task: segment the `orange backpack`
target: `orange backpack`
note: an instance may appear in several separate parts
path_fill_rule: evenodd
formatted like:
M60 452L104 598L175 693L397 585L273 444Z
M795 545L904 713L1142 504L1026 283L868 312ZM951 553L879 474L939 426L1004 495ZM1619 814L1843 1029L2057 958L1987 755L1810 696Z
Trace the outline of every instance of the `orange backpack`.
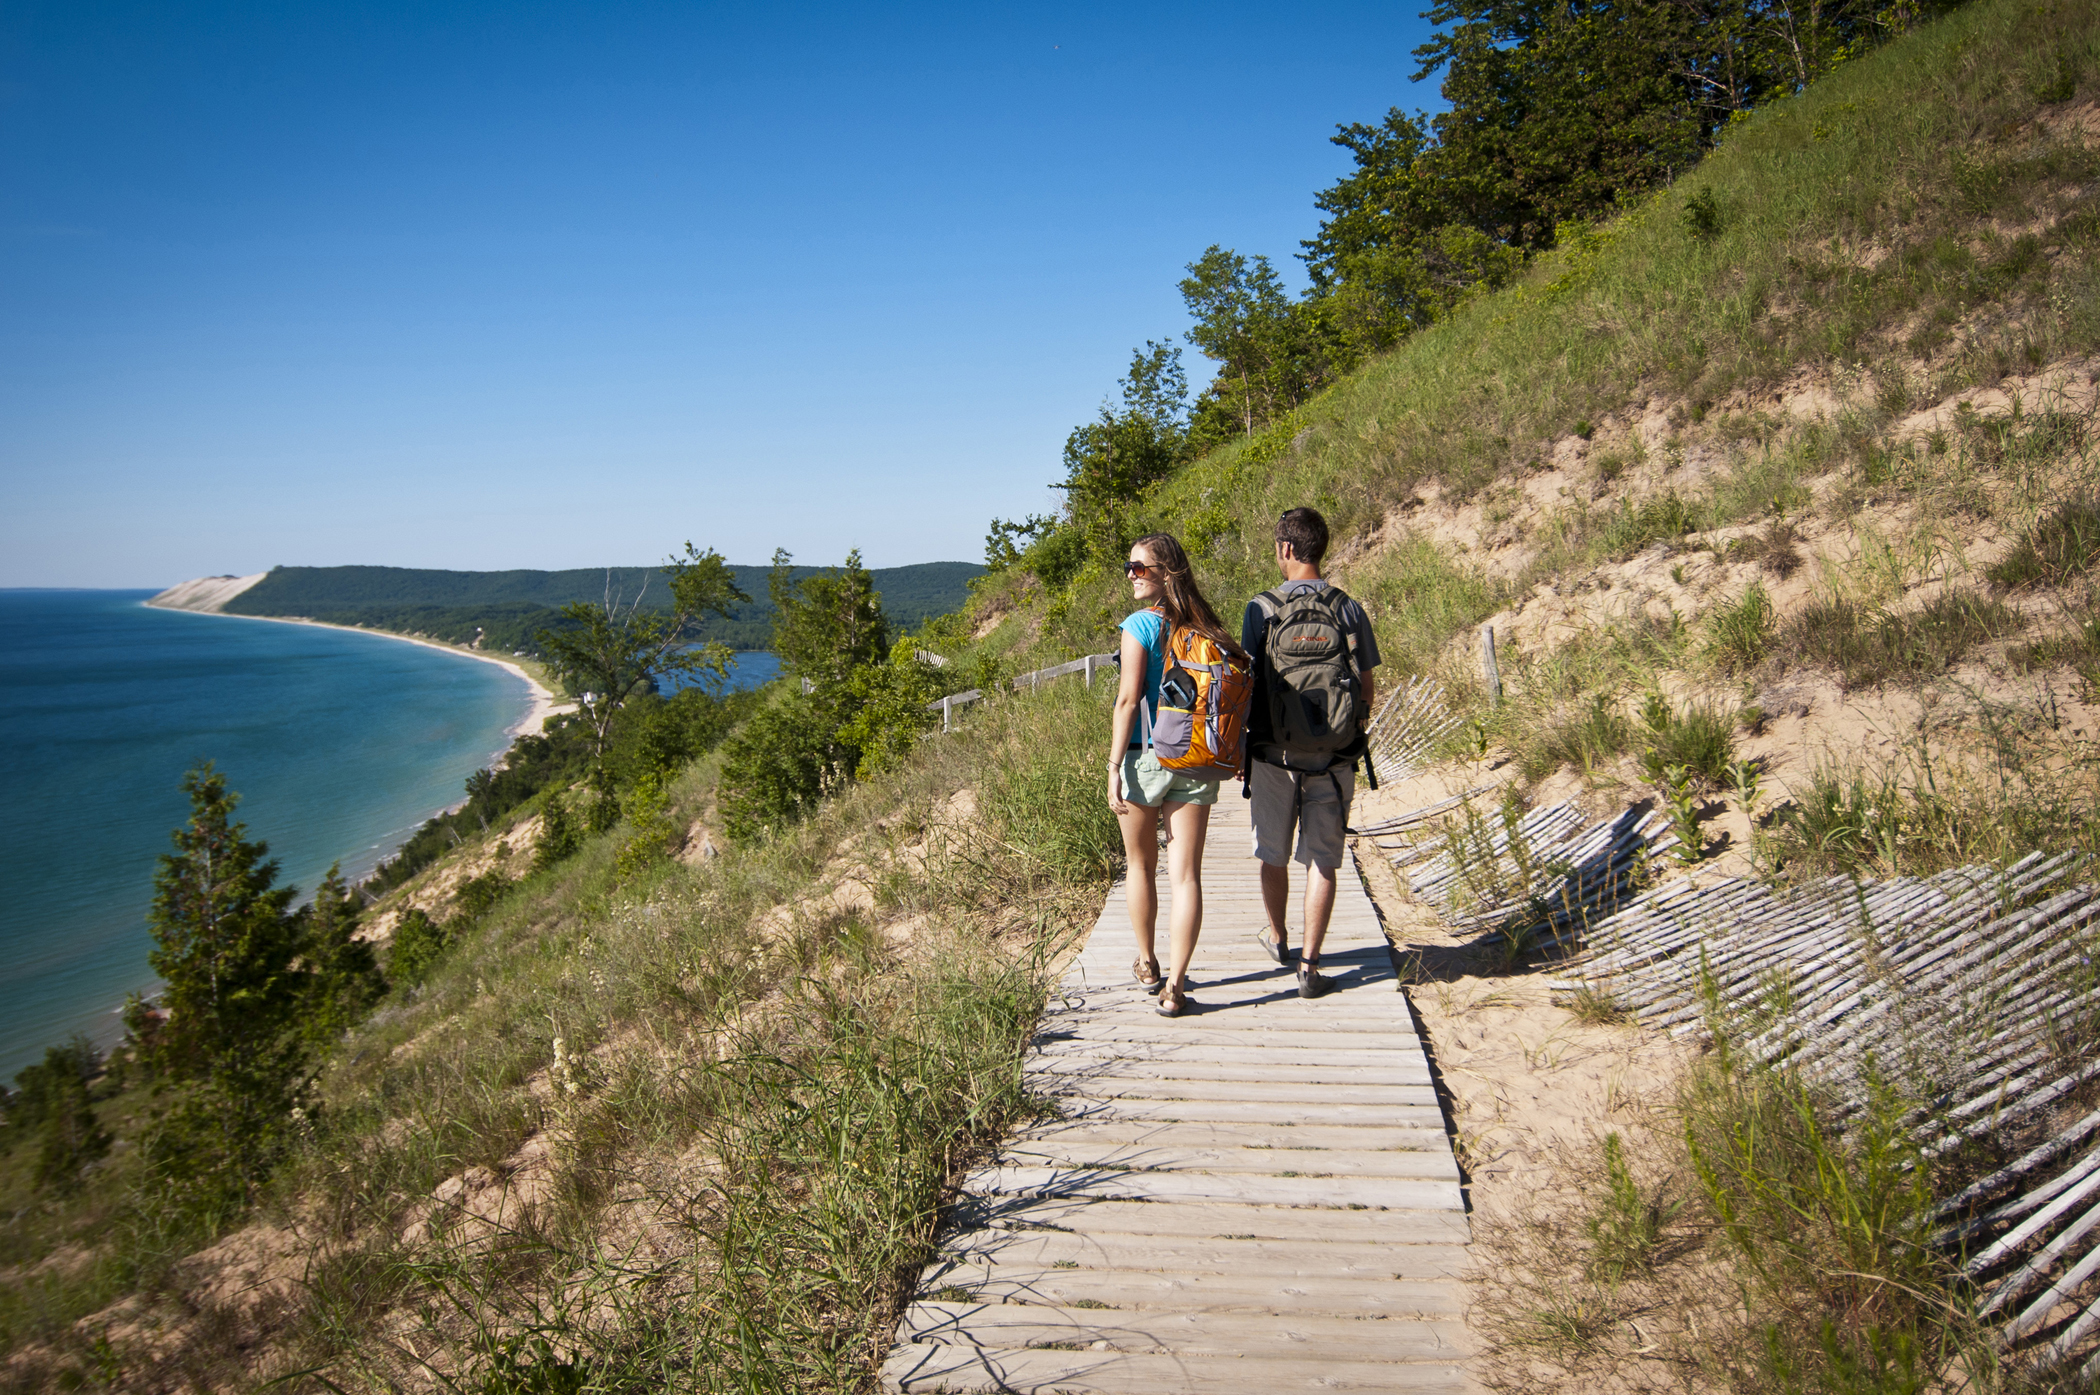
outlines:
M1231 779L1241 775L1247 754L1247 732L1255 681L1249 666L1197 631L1177 628L1169 623L1159 709L1151 731L1152 748L1161 766L1198 779Z

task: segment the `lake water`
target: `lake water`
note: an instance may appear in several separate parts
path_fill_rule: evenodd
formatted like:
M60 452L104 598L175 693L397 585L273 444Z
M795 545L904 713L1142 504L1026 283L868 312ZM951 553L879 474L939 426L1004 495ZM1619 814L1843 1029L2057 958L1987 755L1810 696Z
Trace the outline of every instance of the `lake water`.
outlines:
M75 1030L112 1042L124 994L153 988L146 917L157 858L189 812L180 779L196 763L211 758L243 798L238 815L282 863L282 878L308 892L334 860L353 878L367 872L430 815L461 800L465 777L498 757L531 704L525 680L496 665L382 636L315 627L146 608L147 591L0 591L0 785L13 811L0 862L0 1076L7 1077ZM778 671L771 655L740 655L738 687L763 683Z

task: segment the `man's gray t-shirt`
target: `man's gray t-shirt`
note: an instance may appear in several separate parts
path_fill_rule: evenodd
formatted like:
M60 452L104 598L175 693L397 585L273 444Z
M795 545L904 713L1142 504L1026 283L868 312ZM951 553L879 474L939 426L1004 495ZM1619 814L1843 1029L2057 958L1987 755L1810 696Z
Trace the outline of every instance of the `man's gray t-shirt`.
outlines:
M1244 613L1241 644L1250 656L1257 690L1249 722L1249 749L1259 759L1270 759L1262 748L1274 745L1268 708L1265 642L1268 617L1258 600L1250 600ZM1345 598L1340 608L1340 620L1351 639L1359 673L1375 668L1382 661L1368 616L1353 598ZM1284 582L1273 589L1275 594L1285 597L1332 589L1323 578Z

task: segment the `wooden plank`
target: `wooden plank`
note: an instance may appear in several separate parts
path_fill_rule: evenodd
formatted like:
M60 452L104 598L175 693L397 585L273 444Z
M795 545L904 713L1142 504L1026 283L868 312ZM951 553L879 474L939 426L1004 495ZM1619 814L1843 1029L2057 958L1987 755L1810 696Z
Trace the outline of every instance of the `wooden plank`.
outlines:
M1367 1104L1316 1098L1303 1103L1292 1101L1205 1100L1132 1096L1109 1099L1066 1096L1055 1101L1062 1109L1065 1122L1098 1121L1183 1121L1217 1123L1350 1125L1368 1123L1441 1130L1444 1122L1441 1108L1432 1102L1409 1105Z
M1399 1150L1227 1148L1178 1145L1170 1141L1148 1144L1024 1140L1008 1144L997 1157L999 1166L1048 1166L1086 1169L1103 1168L1157 1171L1187 1171L1312 1176L1459 1180L1459 1170L1449 1150Z
M1376 1008L1390 1013L1394 1027L1404 1029L1408 1020L1391 974L1385 971L1375 980L1367 977L1366 971L1343 969L1330 972L1323 966L1322 972L1336 983L1336 988L1324 997L1309 1000L1299 997L1295 976L1276 975L1233 977L1208 977L1193 968L1186 985L1190 996L1205 1007L1271 1005L1283 1008L1287 1014L1305 1014L1301 1021L1309 1021L1323 1009L1352 1008L1366 1013ZM1113 984L1123 1002L1145 993L1123 973L1121 982ZM1089 987L1082 994L1067 987L1064 996L1092 1006L1099 989Z
M1265 1272L1235 1275L1187 1271L1070 1268L993 1264L936 1263L921 1277L921 1294L966 1293L975 1305L1051 1305L1136 1312L1161 1310L1214 1313L1286 1313L1355 1316L1361 1319L1414 1320L1461 1317L1468 1299L1463 1284L1443 1277L1400 1281L1385 1275L1288 1275Z
M1087 1236L1108 1233L1194 1238L1239 1238L1302 1242L1372 1242L1385 1245L1469 1243L1470 1219L1464 1212L1293 1207L1237 1203L1183 1203L1170 1205L1072 1196L997 1195L961 1198L951 1217L961 1228Z
M1036 1087L1053 1097L1109 1099L1142 1098L1241 1102L1320 1102L1434 1106L1438 1103L1430 1085L1322 1084L1233 1080L1211 1081L1132 1077L1084 1079L1064 1076L1032 1075Z
M1432 1078L1425 1062L1417 1061L1410 1066L1397 1061L1377 1065L1300 1063L1281 1060L1266 1064L1255 1062L1210 1062L1186 1059L1138 1060L1117 1056L1071 1055L1032 1059L1023 1073L1025 1080L1040 1088L1062 1088L1063 1083L1119 1082L1141 1080L1196 1082L1242 1082L1342 1086L1379 1085L1428 1086Z
M1085 1049L1122 1053L1130 1049L1155 1048L1208 1056L1210 1048L1249 1050L1312 1050L1339 1061L1356 1052L1387 1053L1411 1060L1424 1060L1419 1048L1402 1039L1390 1018L1383 1019L1372 1041L1339 1037L1333 1029L1303 1030L1249 1024L1229 1026L1200 1025L1179 1019L1161 1019L1151 1014L1118 1014L1095 1021L1082 1034L1060 1027L1038 1034L1030 1052L1047 1056Z
M1456 1365L1406 1365L1346 1361L1324 1351L1316 1360L1133 1354L1100 1351L1012 1350L937 1343L901 1342L880 1373L884 1390L972 1395L976 1392L1011 1392L1074 1395L1282 1395L1286 1392L1412 1391L1428 1395L1476 1395L1479 1389Z
M1079 1120L1057 1122L1031 1127L1016 1135L1013 1146L1074 1141L1093 1143L1169 1143L1191 1146L1285 1149L1322 1149L1339 1148L1448 1150L1448 1137L1442 1130L1385 1125L1230 1124L1205 1121Z
M1404 1243L1169 1237L1148 1234L1108 1231L1086 1233L977 1229L955 1237L943 1245L937 1262L986 1268L995 1264L1049 1268L1072 1265L1088 1269L1125 1269L1241 1275L1254 1272L1283 1277L1375 1277L1399 1279L1458 1279L1470 1264L1469 1251L1462 1243Z
M1190 1356L1253 1357L1302 1357L1340 1345L1357 1361L1447 1361L1473 1346L1463 1324L1446 1320L1382 1321L1360 1328L1361 1319L1307 1314L1285 1316L1193 1310L1183 1313L1107 1313L1083 1309L1050 1309L1024 1304L979 1305L925 1303L912 1305L899 1332L909 1341L1012 1349L1044 1346L1046 1342L1105 1343L1107 1349L1127 1353L1178 1353Z
M1270 1032L1291 1036L1369 1034L1390 1040L1397 1034L1412 1031L1411 1018L1368 1004L1363 1012L1351 1007L1315 1018L1277 1013L1234 1012L1230 1015L1204 1014L1200 1022L1195 1014L1174 1019L1158 1017L1151 996L1133 991L1127 1000L1057 1010L1042 1017L1039 1032L1052 1036L1121 1028L1140 1033L1178 1026L1192 1034L1223 1032L1241 1034L1258 1043ZM1323 999L1307 1005L1313 1009L1330 1000Z
M1289 1206L1342 1207L1358 1205L1371 1209L1463 1210L1464 1202L1457 1182L1385 1177L1295 1176L1154 1171L1148 1172L994 1164L969 1173L963 1184L966 1191L979 1195L1014 1194L1160 1202L1206 1201Z

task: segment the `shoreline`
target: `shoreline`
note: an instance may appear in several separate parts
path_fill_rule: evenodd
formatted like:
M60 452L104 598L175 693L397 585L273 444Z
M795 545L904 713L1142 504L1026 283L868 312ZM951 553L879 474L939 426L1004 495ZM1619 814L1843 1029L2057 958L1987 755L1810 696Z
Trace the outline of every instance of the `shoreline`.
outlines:
M530 705L526 714L506 729L507 744L504 751L521 736L539 734L546 719L557 714L575 710L575 704L556 703L555 695L526 669L512 660L417 636L367 627L344 625L298 617L252 615L215 610L196 610L180 606L155 605L149 600L143 603L146 607L166 611L330 629L397 640L465 658L496 665L507 670L524 681L529 689Z

